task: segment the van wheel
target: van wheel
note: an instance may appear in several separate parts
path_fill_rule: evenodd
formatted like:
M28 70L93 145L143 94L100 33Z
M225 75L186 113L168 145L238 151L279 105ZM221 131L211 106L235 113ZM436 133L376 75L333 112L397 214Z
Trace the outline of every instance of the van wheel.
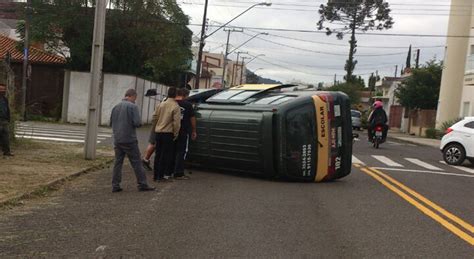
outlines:
M452 143L453 144L448 144L443 151L443 158L446 163L450 165L461 165L464 161L466 157L466 153L464 148L460 144Z

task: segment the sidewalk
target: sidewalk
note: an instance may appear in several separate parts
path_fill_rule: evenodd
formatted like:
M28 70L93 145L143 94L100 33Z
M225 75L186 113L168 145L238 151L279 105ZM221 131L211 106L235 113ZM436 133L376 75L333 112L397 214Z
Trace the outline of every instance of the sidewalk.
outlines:
M388 137L413 144L428 146L436 148L440 148L440 143L441 141L437 139L432 139L415 136L400 132L399 131L389 130Z

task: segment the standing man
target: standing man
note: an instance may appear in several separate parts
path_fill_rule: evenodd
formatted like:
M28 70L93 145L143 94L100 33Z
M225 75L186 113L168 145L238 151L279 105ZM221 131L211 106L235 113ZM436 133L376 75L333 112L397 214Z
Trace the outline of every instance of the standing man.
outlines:
M168 98L157 107L154 114L154 118L157 120L155 129L156 135L156 145L154 165L154 180L158 181L162 180L167 181L170 179L173 172L172 166L175 153L175 141L178 136L181 124L181 111L179 106L175 99L177 93L177 89L171 86L168 90Z
M122 191L121 185L122 175L122 169L125 156L128 156L130 162L134 170L137 179L138 189L140 191L152 191L156 188L148 186L145 172L141 163L141 155L139 150L137 137L136 134L136 128L141 126L139 111L138 107L135 103L137 96L137 92L133 89L128 89L125 94L125 99L120 103L114 107L111 114L110 125L113 129L115 157L115 162L113 170L112 188L112 192L118 192Z
M14 156L11 152L10 147L9 125L11 120L11 116L10 111L8 100L6 96L6 85L0 83L0 145L2 149L4 157L5 156Z
M178 137L176 143L176 149L175 166L174 170L176 179L189 179L189 177L185 175L184 170L184 164L186 157L188 151L189 139L195 140L197 136L196 127L196 120L194 111L193 107L191 103L185 100L189 95L189 91L185 88L180 88L177 95L176 99L180 107L181 111L181 125Z

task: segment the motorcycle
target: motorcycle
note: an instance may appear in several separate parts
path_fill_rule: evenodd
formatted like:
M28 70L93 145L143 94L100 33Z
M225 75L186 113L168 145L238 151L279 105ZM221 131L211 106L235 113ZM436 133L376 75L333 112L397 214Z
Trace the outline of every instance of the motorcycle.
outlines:
M373 146L374 147L377 149L378 149L380 144L381 144L386 141L385 140L383 136L383 126L381 125L376 125L374 129L374 136L372 140Z

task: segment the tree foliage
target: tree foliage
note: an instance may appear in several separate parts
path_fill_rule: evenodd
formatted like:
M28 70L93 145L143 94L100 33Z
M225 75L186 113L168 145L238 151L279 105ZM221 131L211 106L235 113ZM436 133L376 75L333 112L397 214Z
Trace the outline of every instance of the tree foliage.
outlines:
M331 91L338 91L343 92L349 96L350 102L354 105L360 103L361 98L360 93L360 89L361 91L363 87L360 86L360 84L349 83L345 82L347 83L338 84L331 87L326 90Z
M177 85L183 72L188 69L192 54L190 50L192 33L186 26L189 22L189 18L185 15L175 1L171 0L111 0L107 11L103 71L112 73L131 74L140 76L169 85ZM31 31L31 40L37 42L44 42L49 50L62 55L67 58L67 65L69 69L86 71L90 69L95 6L95 0L32 0Z
M354 80L353 72L357 63L354 57L357 51L357 47L356 32L366 32L370 30L382 30L392 28L394 23L390 13L389 4L383 0L329 0L326 5L321 4L319 9L320 19L317 24L319 30L325 29L328 36L334 34L341 40L347 34L351 34L349 55L345 65L346 74L345 79L348 83ZM327 22L333 26L326 26Z
M442 72L443 68L443 63L432 60L420 68L414 69L412 71L412 75L404 81L400 87L396 90L395 95L399 100L401 105L410 109L436 109L438 103Z

